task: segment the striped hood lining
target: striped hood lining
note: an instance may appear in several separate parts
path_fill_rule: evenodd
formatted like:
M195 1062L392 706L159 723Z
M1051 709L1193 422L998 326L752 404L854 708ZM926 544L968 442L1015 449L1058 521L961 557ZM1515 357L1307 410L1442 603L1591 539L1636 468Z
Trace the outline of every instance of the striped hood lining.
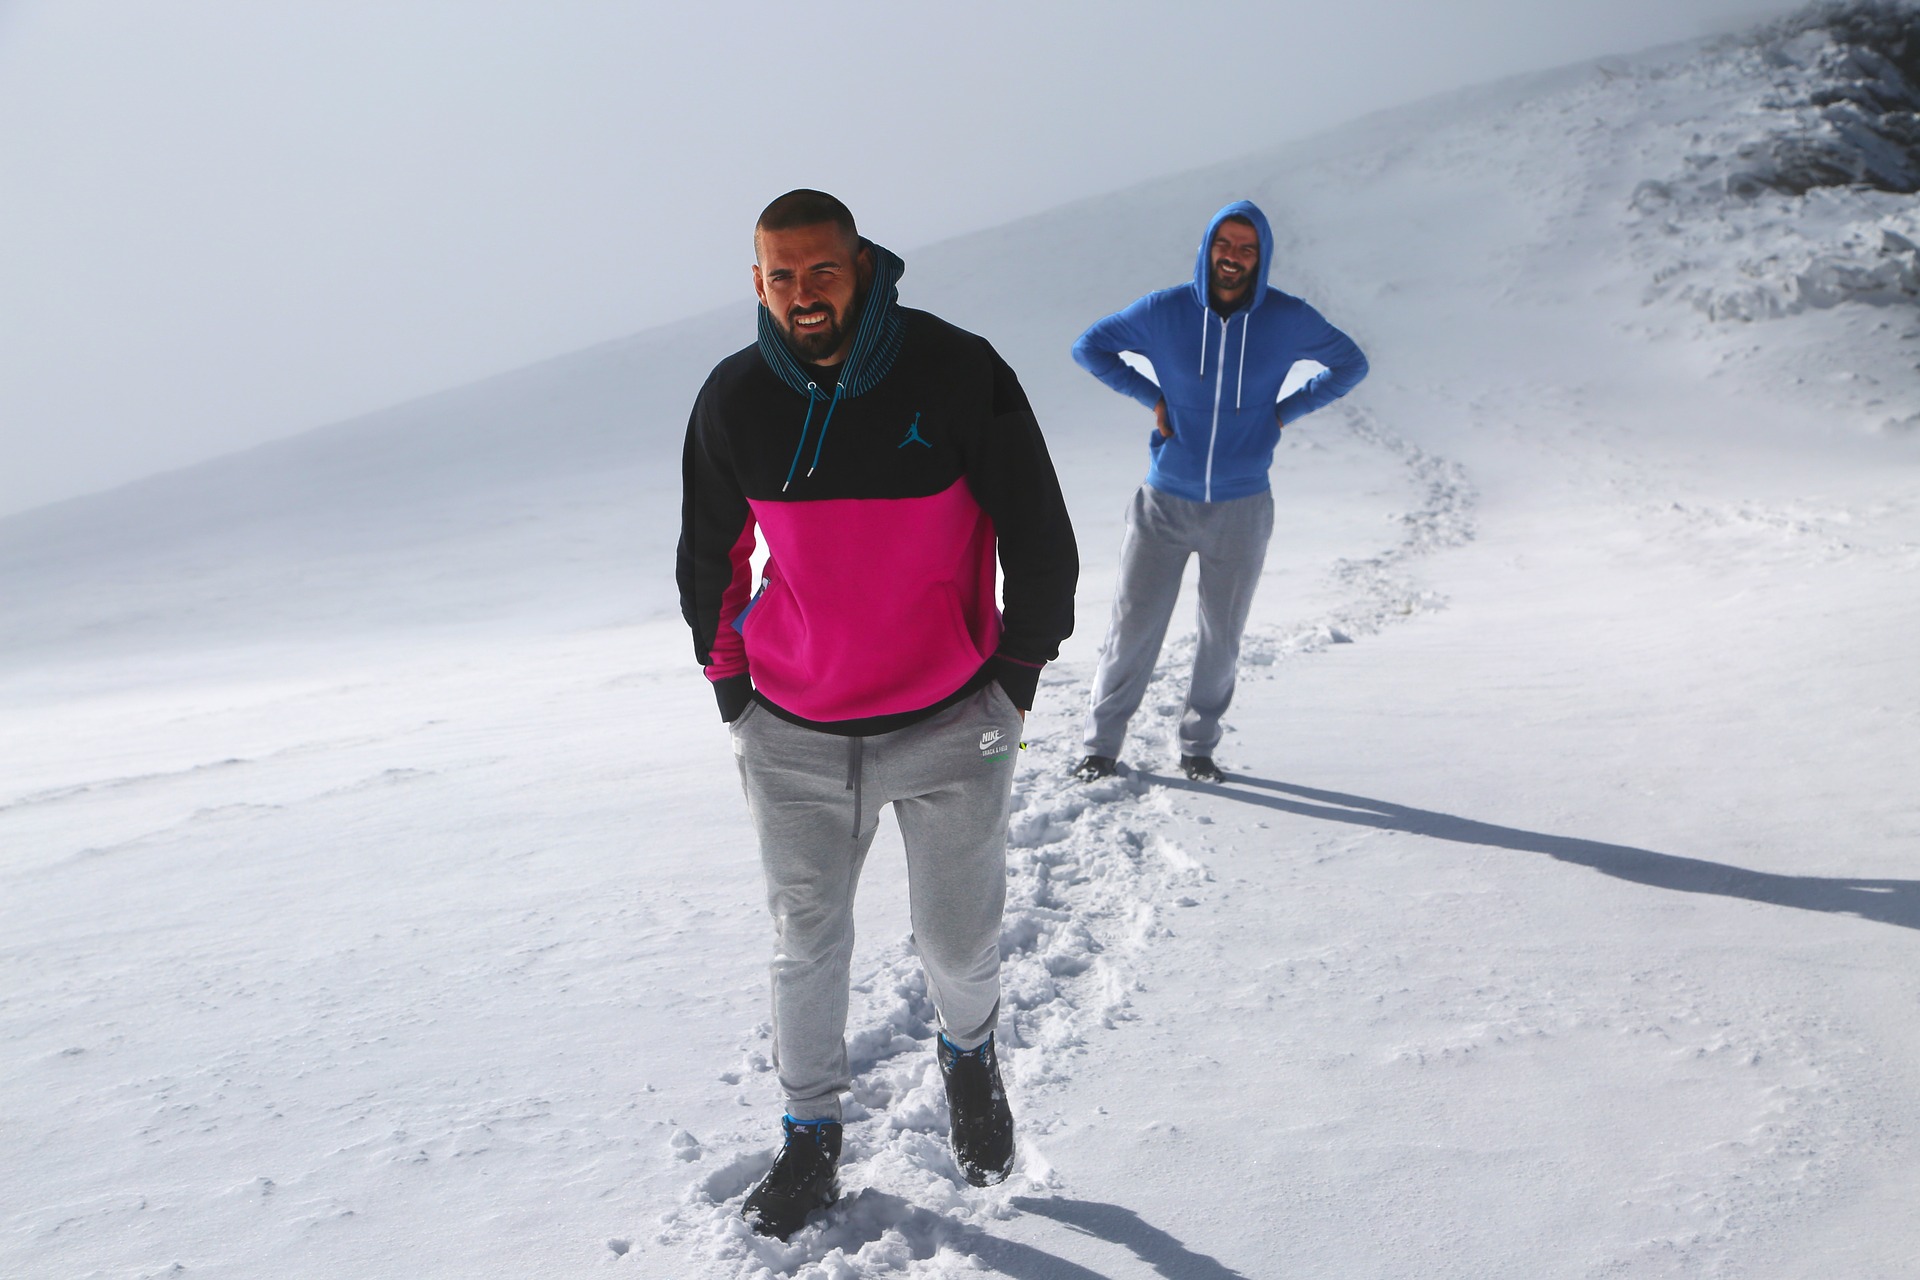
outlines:
M871 252L874 265L873 276L863 303L850 353L838 371L839 379L833 398L852 400L878 385L892 367L902 345L905 320L899 312L897 282L904 273L904 262L896 254L862 237L861 247ZM762 304L758 309L758 347L763 360L788 387L812 400L815 389L785 342L769 310Z

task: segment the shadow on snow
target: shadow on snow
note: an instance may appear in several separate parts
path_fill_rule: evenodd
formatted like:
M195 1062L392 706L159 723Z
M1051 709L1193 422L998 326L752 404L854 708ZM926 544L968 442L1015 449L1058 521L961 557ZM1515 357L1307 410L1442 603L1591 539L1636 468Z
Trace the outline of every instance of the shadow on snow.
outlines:
M1016 1196L1009 1203L1024 1212L1053 1219L1083 1234L1125 1247L1167 1280L1248 1280L1210 1256L1192 1251L1171 1234L1144 1221L1135 1211L1113 1204L1064 1198L1036 1198ZM1033 1259L1015 1254L997 1256L1009 1243L997 1240L975 1246L979 1257L1017 1280L1073 1280L1099 1274L1044 1253ZM1022 1269L1028 1263L1046 1260L1038 1269ZM1025 1253L1039 1253L1020 1246L1010 1246Z
M1006 1239L976 1227L961 1227L957 1234L951 1230L956 1224L939 1213L876 1188L864 1188L832 1210L836 1220L811 1246L818 1251L806 1260L817 1262L831 1249L853 1253L893 1232L905 1239L917 1260L930 1258L945 1246L971 1255L1011 1280L1107 1280L1103 1273L1029 1244ZM1075 1231L1125 1248L1167 1280L1249 1280L1206 1255L1190 1250L1174 1236L1143 1221L1136 1212L1113 1204L1069 1199L1014 1196L1011 1205L1027 1213L1054 1220Z
M1679 892L1717 895L1805 910L1844 914L1910 929L1920 929L1920 881L1853 879L1781 875L1622 845L1516 829L1354 795L1305 787L1246 775L1229 775L1227 786L1213 786L1142 772L1142 780L1170 788L1228 797L1286 813L1462 843L1541 854L1629 882ZM1267 796L1234 786L1284 793Z

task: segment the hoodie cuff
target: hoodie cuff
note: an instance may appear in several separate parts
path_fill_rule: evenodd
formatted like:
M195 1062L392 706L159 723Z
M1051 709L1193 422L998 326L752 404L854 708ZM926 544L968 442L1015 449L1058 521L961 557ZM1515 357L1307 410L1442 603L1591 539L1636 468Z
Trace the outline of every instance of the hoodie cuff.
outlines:
M1043 664L1028 663L996 653L989 661L989 668L994 678L1007 693L1017 708L1024 712L1030 710L1036 698L1038 681Z
M731 723L743 713L751 700L752 688L750 676L744 673L712 682L713 687L723 721Z

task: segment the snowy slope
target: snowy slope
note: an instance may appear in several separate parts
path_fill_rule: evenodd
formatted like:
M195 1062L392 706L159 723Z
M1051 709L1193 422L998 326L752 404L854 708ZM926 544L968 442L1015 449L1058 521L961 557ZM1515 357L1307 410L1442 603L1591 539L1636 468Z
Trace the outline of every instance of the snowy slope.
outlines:
M1024 378L1068 486L1086 566L1077 629L1031 720L1010 861L1005 1052L1024 1154L1007 1186L968 1190L953 1175L897 861L882 838L865 880L852 1033L858 1068L842 1209L786 1246L746 1235L737 1199L769 1159L779 1105L766 1060L764 907L732 765L667 586L684 411L709 363L751 337L745 307L129 489L0 523L0 1274L459 1275L1168 1277L1910 1275L1920 1079L1920 813L1909 778L1920 746L1917 321L1896 240L1911 198L1873 189L1782 190L1733 180L1831 120L1812 99L1859 67L1843 41L1792 30L1761 44L1679 48L1495 86L908 255L903 296L990 336ZM1360 339L1376 372L1353 398L1287 431L1274 472L1279 520L1215 790L1170 774L1181 639L1129 742L1130 777L1086 788L1065 783L1148 421L1065 359L1085 322L1185 273L1208 213L1241 194L1269 210L1281 245L1274 275Z
M0 625L0 649L41 662L48 655L202 647L224 635L297 638L381 626L444 625L509 616L601 620L677 612L670 583L649 572L635 547L673 537L678 499L677 456L688 405L712 359L731 350L749 307L740 306L665 332L617 342L398 408L127 486L0 521L0 573L16 592Z

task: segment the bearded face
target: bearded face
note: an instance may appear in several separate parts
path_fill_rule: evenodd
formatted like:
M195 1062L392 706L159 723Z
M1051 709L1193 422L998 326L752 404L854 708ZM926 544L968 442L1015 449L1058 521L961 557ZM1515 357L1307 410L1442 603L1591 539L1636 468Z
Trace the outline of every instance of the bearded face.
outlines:
M1260 252L1259 237L1253 226L1240 218L1228 218L1217 227L1209 249L1209 285L1214 303L1239 303L1257 276Z
M857 323L860 300L856 295L844 313L823 298L809 305L790 308L785 317L775 313L776 325L790 350L799 360L818 365L836 363L845 357L850 335Z
M846 358L859 315L862 293L872 270L867 255L836 225L825 223L782 230L763 230L757 235L758 261L753 269L756 292L791 351L799 360L818 365L835 365Z

